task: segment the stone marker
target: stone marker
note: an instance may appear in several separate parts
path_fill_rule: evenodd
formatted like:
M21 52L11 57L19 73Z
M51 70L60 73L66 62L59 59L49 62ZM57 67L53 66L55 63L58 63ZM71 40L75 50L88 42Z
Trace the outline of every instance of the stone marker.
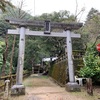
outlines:
M8 100L9 98L9 84L10 80L6 80L5 83L5 89L4 96L4 100Z

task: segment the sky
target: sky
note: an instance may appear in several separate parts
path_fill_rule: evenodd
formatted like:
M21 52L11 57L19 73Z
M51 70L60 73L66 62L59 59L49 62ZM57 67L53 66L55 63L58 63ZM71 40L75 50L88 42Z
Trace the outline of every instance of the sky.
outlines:
M24 2L23 6L23 10L27 11L28 12L32 15L35 16L33 15L37 16L35 15L40 15L44 13L51 13L55 11L58 12L61 10L66 10L70 12L70 13L75 15L76 7L76 0L23 0ZM100 11L100 0L77 0L77 5L78 3L77 10L77 15L84 7L85 11L84 12L80 14L81 15L77 17L82 21L80 22L84 22L86 19L86 17L88 13L92 7ZM11 0L13 4L18 6L21 0Z

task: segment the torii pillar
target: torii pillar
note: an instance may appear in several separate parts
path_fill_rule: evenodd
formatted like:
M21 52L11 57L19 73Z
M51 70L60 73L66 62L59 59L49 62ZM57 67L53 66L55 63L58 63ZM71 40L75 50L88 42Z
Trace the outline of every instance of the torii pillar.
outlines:
M75 81L74 70L73 61L72 48L72 44L71 35L71 31L69 30L66 31L67 35L66 41L67 47L67 51L68 63L68 67L69 77L69 81L66 85L66 90L69 91L74 91L72 92L76 91L80 91L80 87Z
M22 83L23 77L23 70L24 62L24 58L25 44L25 33L26 29L25 26L20 26L19 31L20 36L19 43L19 50L18 59L17 68L16 79L16 83L11 89L11 94L13 95L17 95L15 94L20 95L24 95L25 93L25 87Z

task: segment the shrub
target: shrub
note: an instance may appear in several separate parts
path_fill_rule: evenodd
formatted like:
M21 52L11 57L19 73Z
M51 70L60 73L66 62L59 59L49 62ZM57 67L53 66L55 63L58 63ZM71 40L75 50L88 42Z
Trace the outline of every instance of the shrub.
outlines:
M97 51L95 47L89 47L86 51L85 55L83 59L84 63L84 67L80 69L79 74L79 76L89 78L91 78L95 81L100 81L100 58Z

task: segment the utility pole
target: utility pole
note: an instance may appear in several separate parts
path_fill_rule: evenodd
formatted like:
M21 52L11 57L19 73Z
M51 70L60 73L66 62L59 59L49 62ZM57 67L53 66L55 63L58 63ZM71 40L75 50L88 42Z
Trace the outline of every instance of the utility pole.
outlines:
M34 1L34 18L35 16L35 0Z

